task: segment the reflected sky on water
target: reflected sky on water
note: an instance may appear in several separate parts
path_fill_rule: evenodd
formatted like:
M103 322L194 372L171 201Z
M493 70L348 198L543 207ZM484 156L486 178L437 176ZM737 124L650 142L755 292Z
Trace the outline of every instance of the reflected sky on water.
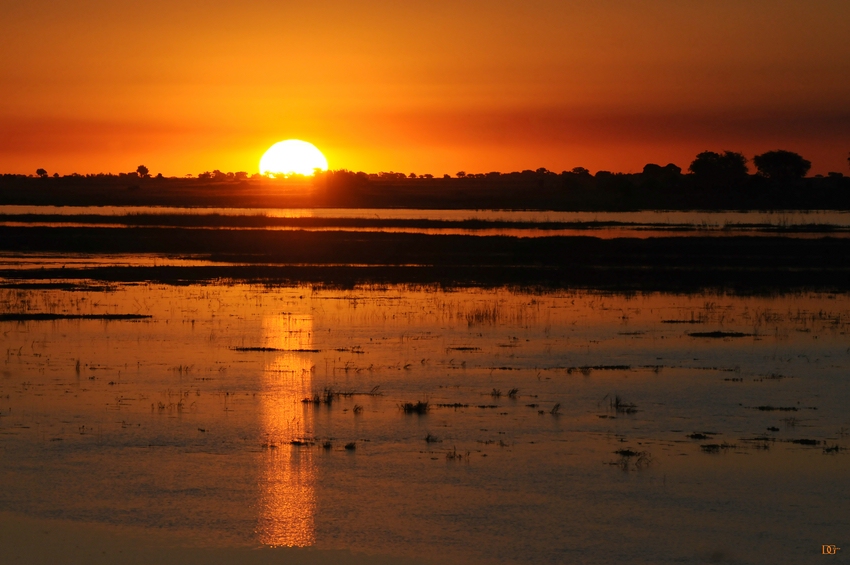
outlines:
M0 413L0 511L177 533L191 545L211 547L304 546L372 552L476 564L702 562L719 553L742 562L806 561L813 548L840 538L848 528L848 432L850 297L807 293L764 297L723 295L615 294L581 291L534 293L509 290L384 286L339 290L308 286L210 285L171 286L136 284L89 291L0 289L0 312L137 313L153 317L134 321L71 320L1 322ZM426 414L404 414L403 403L429 402ZM301 401L336 390L331 404Z
M644 224L688 224L720 227L737 224L794 225L817 224L850 227L850 213L843 211L741 211L674 211L598 212L523 211L511 210L439 210L322 208L300 209L232 208L193 208L138 206L129 207L115 206L90 206L86 207L1 205L0 215L32 214L37 215L97 215L110 216L175 214L180 215L265 216L273 218L327 218L411 219L459 221L466 220L536 222L621 222Z

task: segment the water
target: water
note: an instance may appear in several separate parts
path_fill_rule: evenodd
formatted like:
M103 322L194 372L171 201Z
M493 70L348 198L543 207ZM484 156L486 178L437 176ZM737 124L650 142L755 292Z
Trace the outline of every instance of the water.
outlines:
M600 239L705 236L715 237L746 236L754 237L841 238L850 237L850 213L830 211L787 212L683 212L661 211L621 212L552 212L488 210L328 209L257 209L146 207L88 207L0 206L0 227L53 227L99 229L116 229L139 227L180 230L293 231L355 232L442 235L503 236L525 238L592 236ZM192 224L187 226L181 218L192 218ZM409 225L413 221L424 225Z
M0 387L0 508L34 516L181 532L186 544L208 547L304 546L374 552L477 564L562 563L811 562L823 544L841 544L850 524L848 380L850 296L807 293L768 297L648 294L617 295L588 291L535 292L390 286L337 290L309 286L273 287L228 284L175 286L135 284L89 290L0 290L0 312L85 314L130 313L152 316L138 321L69 320L0 322L4 354ZM425 414L405 414L401 405L423 401L430 407ZM331 403L301 402L319 395Z
M155 206L41 206L0 205L0 215L56 215L71 216L90 215L113 216L152 215L210 215L233 216L265 216L271 218L317 218L334 219L347 218L464 221L469 220L527 222L550 222L573 223L612 222L646 224L701 225L720 227L731 224L784 226L793 225L821 225L850 227L850 212L826 210L802 211L679 211L649 210L633 212L578 212L499 210L449 210L334 208L199 208Z

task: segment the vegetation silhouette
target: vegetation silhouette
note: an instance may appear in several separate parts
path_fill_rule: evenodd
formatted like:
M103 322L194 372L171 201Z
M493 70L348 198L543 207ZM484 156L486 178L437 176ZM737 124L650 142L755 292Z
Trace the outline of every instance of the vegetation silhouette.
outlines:
M707 288L749 293L813 289L829 292L850 290L850 239L839 237L810 238L789 236L783 227L762 237L710 236L601 239L590 235L555 235L535 238L395 232L388 227L477 227L467 222L356 218L327 227L320 218L204 217L191 215L111 218L80 216L74 225L51 226L48 217L12 217L0 226L0 251L15 253L149 254L207 257L207 266L149 267L48 268L37 270L3 270L0 277L25 284L67 284L70 279L154 281L235 280L272 282L306 282L346 286L382 283L583 288L688 292ZM330 170L308 177L271 178L242 172L205 171L196 177L166 178L140 166L128 173L54 176L39 168L34 175L0 175L0 204L187 206L191 207L292 208L326 207L451 209L608 210L850 209L850 178L836 171L827 176L805 177L810 162L790 151L776 150L755 157L758 174L749 174L745 156L731 151L699 153L685 173L675 164L647 163L639 173L595 172L579 166L559 173L543 168L505 173L461 171L453 177L385 171L376 173ZM119 231L106 224L122 224Z
M710 151L705 151L697 155L694 161L690 164L689 169L695 176L698 181L705 186L717 186L726 187L739 185L745 181L748 174L747 159L743 154L726 150L722 154Z
M774 150L754 157L753 162L760 174L767 178L777 180L794 180L803 178L811 168L811 162L805 159L797 153L783 150Z
M282 179L244 172L205 171L197 175L167 178L159 174L153 178L144 164L129 173L50 176L41 168L32 175L0 175L0 204L37 205L124 205L205 206L276 208L327 207L466 209L496 208L537 210L614 211L652 209L691 210L766 209L850 209L850 178L839 172L805 177L812 164L798 154L784 150L769 151L753 158L758 173L750 175L744 154L727 150L722 152L705 151L697 155L685 173L678 165L647 163L639 173L595 172L579 166L559 173L541 168L504 173L460 171L453 176L386 171L371 173L342 170L319 171L315 176L294 175Z
M801 238L772 234L760 236L678 236L602 239L590 236L551 236L535 238L465 235L439 235L385 231L238 229L202 229L156 225L133 227L117 230L101 224L74 226L23 225L19 222L0 226L0 251L7 253L47 254L84 253L95 257L142 253L168 257L205 256L204 264L193 266L140 266L106 265L96 267L52 264L38 270L6 268L0 270L5 286L60 283L70 281L156 281L182 284L218 280L249 281L271 284L312 283L350 287L360 284L427 284L494 287L514 285L547 288L593 288L598 290L690 292L709 289L746 293L803 291L842 292L850 291L850 239L841 237Z

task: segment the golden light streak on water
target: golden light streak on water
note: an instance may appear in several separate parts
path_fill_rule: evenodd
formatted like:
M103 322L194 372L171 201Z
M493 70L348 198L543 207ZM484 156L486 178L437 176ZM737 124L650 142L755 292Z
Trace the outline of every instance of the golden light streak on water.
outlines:
M294 350L311 349L313 317L306 315L278 315L267 316L263 321L263 346L287 351L269 353L264 372L259 416L265 445L259 482L259 494L257 534L259 542L268 546L309 546L315 543L316 483L316 466L311 449L290 445L291 441L304 438L312 434L312 412L301 400L311 394L313 366L308 355Z

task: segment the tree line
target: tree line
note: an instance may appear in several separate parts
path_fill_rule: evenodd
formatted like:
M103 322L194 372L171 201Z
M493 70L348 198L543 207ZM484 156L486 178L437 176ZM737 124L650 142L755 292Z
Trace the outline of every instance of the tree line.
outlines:
M688 167L688 172L699 185L710 185L716 187L740 185L750 177L749 161L742 153L727 150L722 152L706 151L699 153ZM752 162L759 177L785 183L804 178L811 169L811 162L795 152L784 150L773 150L753 157ZM429 174L390 172L367 173L344 170L322 172L317 170L318 176L328 179L335 177L358 181L390 181L451 179L452 175L444 174L439 177ZM256 173L252 175L244 171L224 172L217 170L201 172L196 178L191 174L176 178L205 180L217 182L258 180L270 177ZM682 169L673 163L663 166L649 162L638 175L656 182L671 182L683 176ZM152 176L147 166L139 165L135 171L117 174L105 173L83 175L72 173L61 178L128 179L165 179L161 173ZM457 172L454 176L459 179L493 179L503 177L549 176L557 174L545 168L508 173L495 172L477 173ZM594 178L603 182L613 177L634 176L627 173L614 173L603 170L593 174L585 167L576 167L568 171L562 171L559 175L566 178L575 177L581 179ZM50 175L46 169L38 168L34 176L47 179ZM830 172L827 176L842 178L844 173ZM26 175L1 175L20 178ZM58 173L53 173L52 178L60 178Z

